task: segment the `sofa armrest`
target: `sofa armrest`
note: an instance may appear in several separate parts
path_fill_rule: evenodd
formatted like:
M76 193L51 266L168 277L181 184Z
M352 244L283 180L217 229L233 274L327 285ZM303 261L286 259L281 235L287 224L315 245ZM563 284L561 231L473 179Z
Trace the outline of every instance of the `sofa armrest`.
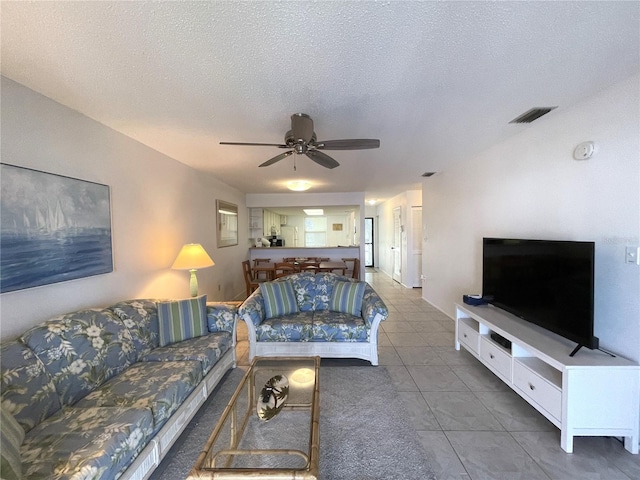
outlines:
M225 332L234 333L238 316L238 309L241 303L242 302L207 302L207 326L209 332Z
M238 312L240 317L247 323L250 328L259 325L265 318L265 314L264 301L261 293L259 289L256 289L241 305Z
M375 324L376 328L380 321L385 320L388 316L388 309L380 297L368 283L365 288L362 305L362 317L369 328L370 328Z

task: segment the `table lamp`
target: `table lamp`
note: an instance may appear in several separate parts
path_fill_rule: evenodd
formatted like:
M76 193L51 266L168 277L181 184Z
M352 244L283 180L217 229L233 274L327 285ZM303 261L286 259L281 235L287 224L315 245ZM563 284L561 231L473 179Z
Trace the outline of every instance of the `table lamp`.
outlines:
M196 274L196 270L213 266L216 265L201 245L191 243L193 244L185 244L180 251L171 268L181 270L190 270L190 292L192 297L196 297L198 293L198 287Z

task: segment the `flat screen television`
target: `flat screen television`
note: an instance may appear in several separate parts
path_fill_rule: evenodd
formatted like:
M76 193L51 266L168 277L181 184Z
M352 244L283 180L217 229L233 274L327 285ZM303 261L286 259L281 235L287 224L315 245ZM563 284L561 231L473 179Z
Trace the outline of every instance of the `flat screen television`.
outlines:
M581 346L597 349L600 341L594 335L594 242L535 240L495 238L483 238L483 269L482 292L484 300L525 320L538 325L577 343L577 348L571 353L572 357Z

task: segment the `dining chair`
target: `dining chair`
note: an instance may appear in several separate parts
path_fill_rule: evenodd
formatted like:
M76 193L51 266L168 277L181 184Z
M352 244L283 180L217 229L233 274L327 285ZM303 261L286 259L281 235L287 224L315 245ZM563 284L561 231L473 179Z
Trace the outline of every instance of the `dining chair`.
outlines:
M352 276L353 279L359 279L360 277L360 259L355 257L354 262Z
M257 279L253 275L249 259L242 262L243 273L245 281L246 289L246 294L248 298L253 291L259 287L259 283Z
M256 258L252 261L254 262L253 268L254 266L253 274L254 278L258 280L262 280L269 281L269 272L262 270L256 270L256 267L262 264L271 262L271 258ZM262 279L261 277L262 274Z
M353 276L355 268L355 261L359 259L353 257L349 257L351 258L344 258L340 259L346 264L347 264L347 269L345 273L345 275L355 278Z
M315 261L315 260L310 259L298 265L301 271L311 272L314 273L318 272L319 268L319 261Z
M342 262L342 266L324 267L320 266L323 264L319 264L318 272L325 272L336 273L340 275L345 276L346 265ZM329 262L329 260L323 260L323 262ZM333 262L336 263L340 264L340 262Z
M274 275L275 278L279 278L285 276L290 275L296 272L296 268L294 264L290 262L279 262L275 264L274 269L275 274Z

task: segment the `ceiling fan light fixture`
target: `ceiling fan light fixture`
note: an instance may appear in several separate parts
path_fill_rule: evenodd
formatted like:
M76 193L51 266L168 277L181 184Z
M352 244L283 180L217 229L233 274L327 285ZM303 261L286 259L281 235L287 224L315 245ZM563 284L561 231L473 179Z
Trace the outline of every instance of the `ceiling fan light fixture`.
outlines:
M304 180L294 180L286 183L286 185L289 190L296 191L305 191L311 188L312 184L311 182Z
M276 144L248 142L219 142L223 145L272 146L279 148L292 149L287 152L278 155L262 163L258 167L268 167L293 154L305 155L315 163L325 168L332 169L340 165L334 158L319 150L354 150L380 148L380 139L349 139L317 141L317 137L314 131L313 121L309 115L301 113L291 115L291 130L287 131L284 144ZM296 169L294 156L294 170Z

